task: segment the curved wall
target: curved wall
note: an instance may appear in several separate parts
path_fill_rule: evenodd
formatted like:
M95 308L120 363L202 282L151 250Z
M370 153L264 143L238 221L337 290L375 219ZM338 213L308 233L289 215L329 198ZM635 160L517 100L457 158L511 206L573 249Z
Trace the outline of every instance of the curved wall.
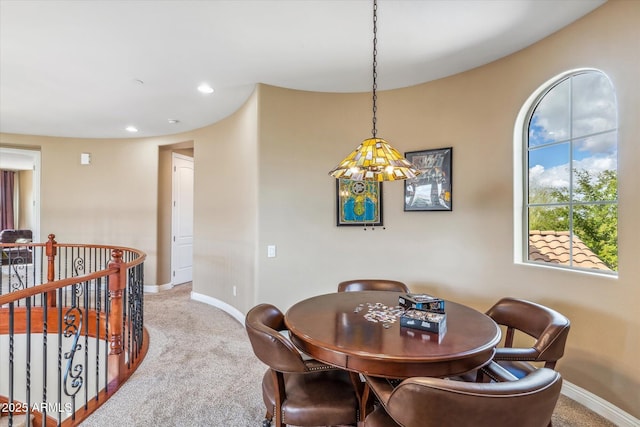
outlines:
M503 295L530 299L557 309L573 321L564 359L557 366L567 380L609 401L637 417L640 413L640 378L636 358L640 353L639 278L640 235L634 220L640 217L640 188L638 184L639 145L640 3L612 0L580 20L544 40L509 57L451 77L408 88L378 93L378 133L401 152L453 146L453 212L403 212L403 183L384 183L384 228L335 227L335 183L326 173L370 133L370 96L302 92L265 86L260 88L259 173L259 243L256 302L270 301L285 310L296 301L316 294L335 291L338 281L361 277L384 277L404 281L415 291L425 291L464 303L484 311ZM550 78L566 70L583 67L599 68L612 79L619 97L619 235L620 265L618 278L513 264L513 133L517 115L530 94ZM277 258L266 258L266 245L277 244Z
M504 295L531 299L559 310L571 318L572 325L565 356L557 367L567 379L637 417L640 413L640 376L636 360L640 350L640 287L637 279L640 275L640 237L634 220L640 217L640 189L636 170L639 163L640 71L640 2L612 0L573 24L542 41L509 57L461 74L409 88L379 93L378 132L401 152L453 146L453 212L402 212L403 183L384 184L384 227L364 231L358 227L335 227L335 182L326 173L371 132L371 94L333 94L296 91L261 85L240 110L223 121L201 129L167 137L121 140L91 140L0 134L0 144L37 146L42 152L42 233L56 232L59 242L88 241L137 247L148 253L145 275L147 284L157 283L158 265L168 261L159 253L158 184L159 147L193 140L195 165L194 294L221 301L244 312L258 302L272 302L284 311L299 299L336 290L338 281L358 277L388 277L406 282L415 291L426 291L484 310ZM617 89L620 115L619 152L619 279L519 265L513 263L513 130L517 114L529 95L541 84L566 69L592 66L608 73ZM80 152L91 152L94 163L89 168L78 165ZM266 246L277 244L277 258L266 258Z

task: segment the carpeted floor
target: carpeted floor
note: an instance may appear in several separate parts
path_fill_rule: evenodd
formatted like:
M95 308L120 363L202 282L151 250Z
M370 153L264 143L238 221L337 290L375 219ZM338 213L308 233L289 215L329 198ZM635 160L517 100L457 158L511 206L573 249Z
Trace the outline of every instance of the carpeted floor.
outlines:
M190 299L191 285L180 285L168 291L145 295L145 324L150 336L150 349L144 361L132 377L117 393L81 425L86 427L139 426L260 427L265 413L261 392L261 379L266 367L254 356L243 326L221 310ZM594 427L615 425L562 395L553 417L553 427L589 426Z

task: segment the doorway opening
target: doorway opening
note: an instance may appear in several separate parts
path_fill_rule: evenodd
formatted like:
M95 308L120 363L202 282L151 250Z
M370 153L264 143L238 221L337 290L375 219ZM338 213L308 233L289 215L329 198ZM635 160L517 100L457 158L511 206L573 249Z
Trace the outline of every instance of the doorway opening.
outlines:
M40 207L41 153L35 149L24 149L4 147L0 147L0 170L15 171L16 190L14 192L14 202L16 215L14 215L14 229L31 229L34 242L42 242L40 234Z

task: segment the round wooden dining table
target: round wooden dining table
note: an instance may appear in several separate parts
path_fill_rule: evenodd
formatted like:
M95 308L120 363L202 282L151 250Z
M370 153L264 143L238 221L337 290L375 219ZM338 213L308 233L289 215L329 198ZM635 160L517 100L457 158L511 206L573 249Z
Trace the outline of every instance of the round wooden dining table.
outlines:
M416 376L444 377L458 375L481 367L490 362L501 337L499 326L486 315L469 307L449 301L445 301L446 331L439 334L401 326L399 317L388 321L371 321L365 316L374 305L392 307L398 306L398 297L403 293L383 291L362 291L358 292L342 292L315 296L295 304L285 313L285 323L289 330L291 340L301 351L322 362L361 374L393 378L404 378Z

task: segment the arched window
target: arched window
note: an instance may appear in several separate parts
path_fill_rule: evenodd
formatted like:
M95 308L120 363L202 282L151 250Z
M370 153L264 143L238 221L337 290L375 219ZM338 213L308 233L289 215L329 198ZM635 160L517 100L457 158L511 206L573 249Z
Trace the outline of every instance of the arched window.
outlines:
M523 261L557 267L617 274L618 262L617 227L618 196L617 185L617 109L614 86L606 75L596 70L580 70L565 74L547 83L532 100L524 120L522 155L524 186L522 205Z

